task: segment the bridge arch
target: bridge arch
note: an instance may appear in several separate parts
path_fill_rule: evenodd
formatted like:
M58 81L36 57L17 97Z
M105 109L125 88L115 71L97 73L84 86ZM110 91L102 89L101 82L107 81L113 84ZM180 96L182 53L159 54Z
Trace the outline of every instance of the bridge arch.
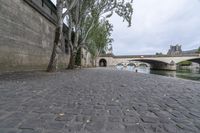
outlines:
M120 63L116 64L116 66L124 66L124 64L123 63Z
M139 63L139 67L145 66L143 67L147 67L149 66L145 63L141 63L140 65Z
M107 63L106 59L103 58L99 60L99 66L102 67L107 67Z
M136 64L134 63L128 63L127 66L131 66L136 67Z
M176 70L176 65L172 65L166 62L158 60L150 59L136 59L131 61L138 61L143 62L149 64L151 69L156 69L171 70Z

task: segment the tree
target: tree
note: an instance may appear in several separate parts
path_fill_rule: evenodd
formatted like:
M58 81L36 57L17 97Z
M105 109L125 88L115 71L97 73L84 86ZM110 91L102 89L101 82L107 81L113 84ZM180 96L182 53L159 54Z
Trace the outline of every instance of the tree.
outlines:
M180 66L191 66L192 64L192 62L190 61L184 61L177 64Z
M47 71L54 71L56 70L57 62L58 57L59 47L61 47L62 41L62 31L63 21L65 17L68 28L68 44L70 48L70 62L68 68L72 69L74 68L75 60L77 53L78 50L82 47L86 47L86 40L89 33L92 29L94 26L95 21L98 21L102 16L106 19L110 17L115 13L121 17L123 18L123 20L128 22L130 27L131 25L131 21L133 10L131 5L132 1L126 0L126 2L123 0L57 0L57 11L58 23L57 21L55 36L53 49L50 61L48 66ZM87 28L85 28L85 24L89 19L91 23L87 25Z
M97 56L100 54L105 52L108 45L108 44L112 43L113 39L109 36L111 36L112 27L113 26L109 24L108 21L104 21L104 20L102 21L97 23L94 28L93 28L88 36L86 41L88 42L88 47L92 47L91 46L95 47L95 51L94 51Z
M197 53L200 53L200 46L197 51Z
M157 51L156 55L163 55L163 53L162 52L158 53Z
M62 44L62 40L63 32L62 34L63 28L63 21L66 15L65 12L63 15L63 12L65 8L65 0L57 0L57 5L56 3L57 11L57 22L55 31L55 35L53 48L49 63L47 69L48 72L52 72L56 71L57 67L58 54ZM66 11L70 11L75 6L76 2L72 2L68 8L68 10ZM73 0L75 1L77 0Z
M95 25L94 27L89 34L86 41L87 41L87 45L88 49L91 54L93 58L94 61L97 57L101 54L106 52L107 48L108 45L112 43L113 39L109 36L111 36L112 26L108 21L102 20L100 22L98 21Z
M132 1L128 2L129 1L125 2L124 0L78 0L77 2L76 0L76 5L73 9L66 12L66 20L69 30L68 34L68 38L70 49L70 55L71 53L69 66L68 68L72 69L74 68L75 60L77 53L78 50L83 47L86 47L86 40L89 33L94 27L95 26L95 22L99 20L103 16L105 20L106 19L112 16L114 12L121 17L130 24L129 25L130 27L131 23L131 19L133 11L131 3L132 3ZM74 0L65 0L65 4L67 9L68 9L73 1ZM72 34L74 34L74 38L72 40ZM89 23L85 23L89 21L91 22ZM87 24L87 26L84 25Z

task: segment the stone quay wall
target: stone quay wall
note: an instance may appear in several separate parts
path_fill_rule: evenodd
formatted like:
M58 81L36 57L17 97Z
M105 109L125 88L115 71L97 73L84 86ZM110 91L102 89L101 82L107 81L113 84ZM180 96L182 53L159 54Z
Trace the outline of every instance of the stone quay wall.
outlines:
M50 0L0 0L0 72L10 71L35 70L37 69L42 70L46 69L49 61L53 46L55 28L56 16L56 7L52 4ZM69 56L64 47L64 50L60 52L59 56L59 67L67 67L69 60Z
M86 49L82 48L81 51L81 66L84 67L94 67L95 65L95 60L93 58L91 53Z

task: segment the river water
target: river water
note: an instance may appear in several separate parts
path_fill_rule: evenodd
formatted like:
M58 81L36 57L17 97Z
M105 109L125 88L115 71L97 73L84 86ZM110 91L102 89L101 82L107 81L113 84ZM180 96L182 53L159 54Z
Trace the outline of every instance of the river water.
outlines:
M117 66L117 69L121 70L125 70L132 71L136 72L136 71L140 73L152 74L161 75L169 77L179 78L193 80L200 81L200 71L199 67L197 70L197 68L191 69L177 69L177 71L172 71L156 70L150 70L150 68L148 67L140 66L142 67L137 67L129 66L125 67L121 66Z

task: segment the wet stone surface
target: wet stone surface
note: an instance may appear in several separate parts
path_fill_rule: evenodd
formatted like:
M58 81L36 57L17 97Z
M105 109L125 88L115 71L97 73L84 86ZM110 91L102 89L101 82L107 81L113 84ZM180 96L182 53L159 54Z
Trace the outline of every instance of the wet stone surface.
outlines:
M13 73L0 75L0 133L200 133L200 83L196 82L153 75L148 75L130 72L96 68L97 69L85 69L79 70L58 72L54 73L36 72Z

